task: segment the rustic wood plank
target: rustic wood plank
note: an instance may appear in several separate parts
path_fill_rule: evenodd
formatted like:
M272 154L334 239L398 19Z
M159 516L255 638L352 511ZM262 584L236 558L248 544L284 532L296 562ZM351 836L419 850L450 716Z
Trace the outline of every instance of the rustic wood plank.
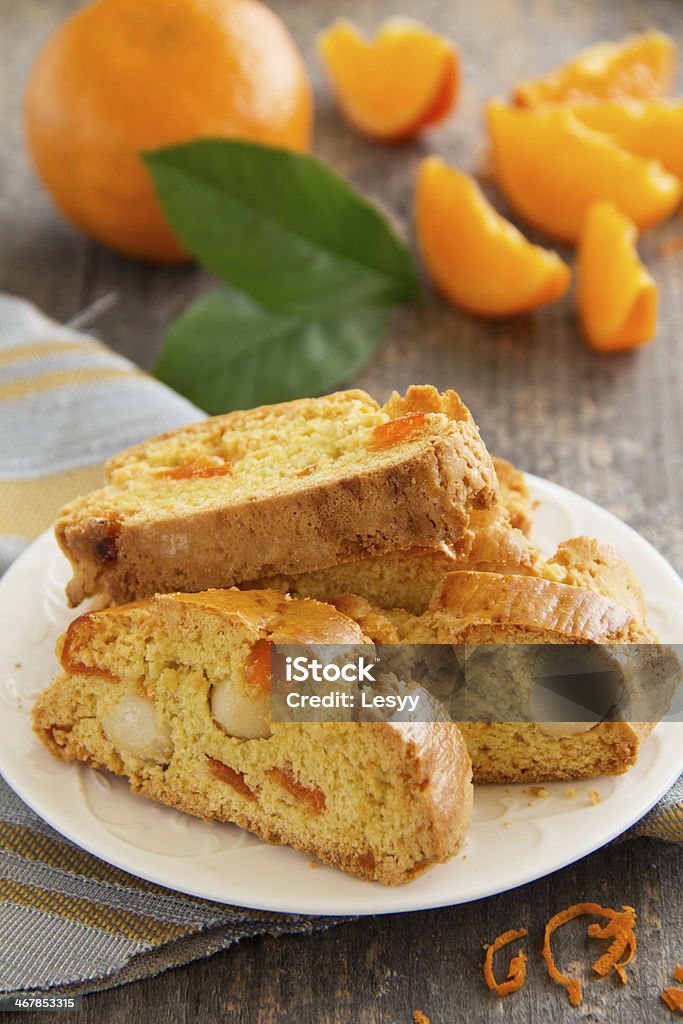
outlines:
M414 1009L422 1009L434 1024L493 1024L505 1019L515 1024L537 1021L569 1022L578 1018L563 989L549 980L540 953L545 922L558 910L578 899L596 900L615 907L632 903L639 912L639 952L627 986L591 975L590 967L603 945L585 937L585 921L565 928L554 941L558 965L582 978L584 991L583 1018L592 1021L637 1021L648 1024L668 1019L658 994L670 981L670 969L682 955L683 909L675 895L683 883L683 862L678 848L645 840L614 845L552 876L515 891L469 905L419 913L362 919L310 937L294 936L244 941L235 949L139 983L86 997L82 1024L104 1020L124 1024L146 1024L151 1010L155 1024L200 1020L213 1024L288 1024L293 1020L329 1024L411 1024ZM528 980L521 992L503 1001L485 988L482 974L483 944L510 927L527 927Z
M549 983L537 953L544 921L560 907L580 898L595 898L612 905L632 902L639 910L640 953L630 986L587 980L584 1016L591 1021L669 1019L657 998L673 964L683 958L682 862L680 849L647 840L614 845L551 877L510 893L467 906L402 916L366 919L314 936L247 941L230 951L150 980L88 997L81 1020L127 1024L207 1021L258 1024L286 1022L410 1024L412 1011L420 1007L437 1024L467 1021L577 1020L562 991ZM679 412L683 395L683 252L664 256L661 244L683 233L680 218L646 236L641 248L661 287L661 317L657 343L641 352L601 360L579 341L571 299L531 317L491 324L478 322L450 308L430 292L422 306L400 310L393 319L388 343L357 382L381 396L416 381L456 387L471 405L491 448L533 471L571 487L621 515L652 540L679 569L683 569L683 452ZM311 67L318 96L316 150L390 211L405 231L410 231L412 183L419 158L434 150L468 170L479 168L485 148L480 109L487 96L506 93L516 78L545 71L589 42L654 25L673 33L683 44L683 10L675 0L626 0L597 4L589 0L481 0L476 4L446 4L438 0L404 0L399 9L451 34L461 45L466 78L457 116L419 143L389 148L361 140L342 122L331 101L313 52L314 33L342 12L369 29L398 8L388 0L279 0L271 4L285 16ZM58 318L67 318L97 296L116 291L121 300L97 325L103 339L144 366L151 367L167 323L192 297L212 285L208 276L193 268L168 270L132 263L87 242L62 221L34 180L22 151L19 103L31 56L56 23L80 5L76 0L0 0L0 183L0 288L30 297ZM519 924L530 928L531 969L525 990L504 1003L485 990L480 974L483 941ZM589 962L579 928L557 942L569 961Z
M0 283L2 290L29 298L57 318L68 319L78 310L81 300L87 243L81 235L64 222L38 184L25 153L20 111L23 92L35 52L54 29L76 6L72 0L55 0L48 5L35 0L17 5L3 0L0 10L0 130L2 141L0 148Z

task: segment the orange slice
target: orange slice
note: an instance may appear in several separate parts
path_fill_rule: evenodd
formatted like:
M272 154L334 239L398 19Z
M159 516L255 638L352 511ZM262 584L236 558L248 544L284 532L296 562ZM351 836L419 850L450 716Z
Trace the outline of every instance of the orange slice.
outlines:
M383 140L405 139L415 135L428 126L443 120L451 110L457 97L459 78L459 61L457 49L451 41L433 32L418 22L405 18L392 18L381 24L373 40L368 40L352 22L341 18L320 35L318 41L319 51L340 107L350 123L362 133Z
M582 123L565 107L546 107L530 110L510 107L494 100L488 107L488 121L498 182L511 205L534 226L553 236L572 242L578 239L586 212L593 202L611 200L642 230L668 217L679 203L683 187L678 179L664 170L660 164L624 150L606 134L592 130Z
M592 205L587 214L579 245L577 275L577 299L580 318L585 336L590 346L601 352L614 352L637 347L651 340L655 333L658 297L656 284L647 270L641 263L636 251L637 232L634 224L611 203L602 202Z
M545 77L520 83L513 93L514 102L520 106L534 106L544 103L576 103L594 99L653 98L664 96L671 92L676 76L676 45L670 37L659 32L654 31L639 35L632 35L618 42L601 42L579 53L575 58Z
M415 208L417 234L424 261L434 282L449 301L473 314L492 317L515 315L553 301L566 292L570 281L570 270L557 254L532 244L491 206L473 179L434 156L422 160L418 175Z
M623 100L590 103L572 106L572 111L579 120L590 128L610 134L617 143L628 151L649 159L656 159L671 173L683 180L683 100L653 100L649 101Z

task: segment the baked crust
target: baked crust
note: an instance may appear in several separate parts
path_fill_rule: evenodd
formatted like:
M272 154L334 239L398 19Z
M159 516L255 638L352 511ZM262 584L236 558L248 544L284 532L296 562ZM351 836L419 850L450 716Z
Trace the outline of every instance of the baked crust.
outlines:
M561 582L595 591L608 597L630 610L639 623L646 623L647 611L641 586L633 570L611 544L586 536L579 536L560 543L555 554L547 562L546 571L552 573Z
M471 511L466 531L454 547L443 545L440 549L421 547L395 551L374 557L342 562L319 570L294 574L279 574L239 584L243 588L274 588L297 597L308 597L330 602L346 592L361 596L380 608L401 608L418 615L427 608L436 587L447 573L466 569L525 575L542 575L548 570L540 550L530 543L524 531L530 529L533 507L523 474L505 460L493 458L500 487L500 500L491 508Z
M492 460L495 468L500 490L501 502L508 512L510 517L510 525L528 537L532 528L535 506L524 473L507 460L494 456Z
M235 822L271 843L284 843L359 877L389 885L400 884L454 855L466 835L472 804L471 764L459 728L451 723L339 722L271 723L267 734L248 739L227 733L216 717L212 695L228 674L233 693L249 699L249 687L263 684L250 678L247 667L260 642L367 644L359 625L330 606L311 601L293 601L276 592L215 591L205 594L160 595L153 600L82 615L73 622L58 647L62 672L37 700L33 713L34 729L51 752L65 761L81 761L129 778L131 790L205 819ZM115 734L112 715L125 699L149 708L162 741L131 750L130 741Z
M285 478L282 487L268 494L258 490L236 501L214 497L223 483L200 483L212 497L206 506L180 511L171 496L167 507L150 512L144 501L131 511L137 479L157 480L159 472L142 468L146 451L154 458L165 446L191 452L203 430L238 437L242 424L251 422L251 432L274 407L233 414L164 435L109 461L106 472L112 482L104 490L76 501L62 510L56 526L56 538L75 570L66 592L71 605L99 593L112 603L123 603L160 592L195 591L228 586L277 573L298 573L417 546L433 548L456 543L465 533L471 509L490 507L498 498L495 471L470 414L454 392L441 396L432 388L410 388L404 399L394 395L380 415L380 422L389 422L401 409L420 410L425 434L396 441L387 452L361 451L352 466L336 477L333 469L319 480L314 469L308 477ZM343 422L344 399L338 395L324 399L287 403L284 423L308 416L314 402L332 402L332 414ZM355 407L365 393L351 392L347 403ZM367 395L361 408L378 408ZM179 481L174 494L194 483ZM120 495L126 495L126 511L121 510Z
M429 611L435 616L451 615L455 634L462 638L459 642L477 642L477 635L484 627L495 626L499 643L513 642L514 632L521 629L536 632L543 638L538 641L605 643L638 639L636 627L630 610L597 593L568 585L537 578L481 572L464 571L447 575L433 595Z
M473 762L476 784L526 782L575 781L603 776L617 776L625 773L636 763L640 747L654 727L652 723L629 723L625 722L603 723L577 735L549 737L536 725L528 723L504 723L462 722L460 726Z

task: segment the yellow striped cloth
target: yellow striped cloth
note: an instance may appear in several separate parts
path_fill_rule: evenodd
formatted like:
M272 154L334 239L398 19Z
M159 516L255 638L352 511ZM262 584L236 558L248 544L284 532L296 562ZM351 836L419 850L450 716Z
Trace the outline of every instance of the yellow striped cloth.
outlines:
M48 826L0 780L0 994L51 989L70 994L84 993L136 980L228 947L243 938L265 934L313 932L334 924L335 919L258 912L195 899L135 878L79 849ZM0 574L39 533L51 525L59 508L69 499L101 483L101 463L112 454L151 435L202 418L201 411L92 338L54 322L25 301L0 294Z
M94 991L141 978L225 948L244 937L268 934L311 932L334 924L336 919L270 914L225 906L172 892L124 873L74 846L40 819L0 779L0 992L54 989L71 994ZM91 338L56 323L22 300L0 295L0 549L1 573L36 535L51 524L61 504L100 481L100 464L110 455L153 434L202 417L199 410ZM683 789L680 784L630 833L683 842Z

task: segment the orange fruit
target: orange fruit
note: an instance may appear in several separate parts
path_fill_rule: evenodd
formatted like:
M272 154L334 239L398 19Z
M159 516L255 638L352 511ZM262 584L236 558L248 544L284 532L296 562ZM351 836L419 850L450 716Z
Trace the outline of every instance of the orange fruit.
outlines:
M660 164L625 151L606 134L592 130L577 120L568 107L543 107L532 109L509 107L499 102L491 102L487 112L497 179L503 192L514 209L534 226L550 235L570 242L578 240L588 207L595 201L610 200L642 230L669 216L680 202L683 187L678 179L664 170Z
M658 160L666 170L683 180L683 100L658 100L642 101L630 100L596 102L572 106L571 110L578 119L592 129L608 133L622 148L646 158Z
M26 90L25 123L29 148L41 179L66 217L90 236L128 255L147 260L179 262L189 258L164 220L153 190L152 179L140 159L140 152L201 137L241 138L299 151L309 148L312 114L310 85L300 55L282 21L258 0L96 0L73 15L55 32L37 58Z
M579 53L575 58L545 77L520 83L513 93L514 102L521 106L533 106L543 103L578 103L596 99L655 98L667 95L672 90L676 74L676 45L670 37L659 32L652 31L639 35L632 35L618 42L605 42L594 45Z
M413 137L427 127L445 119L456 101L459 82L459 57L454 43L409 18L392 18L381 24L373 40L368 40L352 22L341 18L318 37L319 50L341 110L353 126L368 136L387 141Z
M514 315L553 301L566 292L570 282L570 270L557 254L529 242L514 226L495 211L472 178L434 156L422 160L418 174L415 209L417 232L420 248L429 273L446 298L461 308L478 315L494 317Z
M619 351L639 346L651 340L655 332L658 296L656 284L636 253L637 231L634 224L611 203L603 202L592 205L587 213L579 244L577 274L577 300L580 318L586 339L593 349L603 352Z

